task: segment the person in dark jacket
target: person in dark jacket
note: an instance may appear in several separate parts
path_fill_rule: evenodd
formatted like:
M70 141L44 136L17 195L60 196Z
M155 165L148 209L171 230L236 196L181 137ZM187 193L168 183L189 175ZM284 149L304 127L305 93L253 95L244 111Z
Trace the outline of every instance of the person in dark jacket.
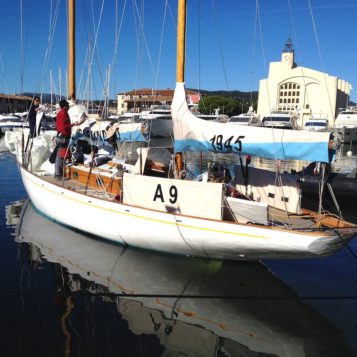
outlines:
M36 116L39 109L40 99L37 95L33 99L33 100L30 107L28 117L29 121L30 133L30 138L32 138L36 137L38 133L36 131Z

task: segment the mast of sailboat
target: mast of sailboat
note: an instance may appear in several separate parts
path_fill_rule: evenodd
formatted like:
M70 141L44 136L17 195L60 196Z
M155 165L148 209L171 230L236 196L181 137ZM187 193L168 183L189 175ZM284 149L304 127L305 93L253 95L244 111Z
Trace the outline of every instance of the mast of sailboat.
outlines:
M68 99L76 100L75 74L75 0L68 0Z
M185 47L186 25L186 0L178 0L178 10L177 45L177 55L176 82L184 83L185 57Z
M176 83L183 83L185 79L185 51L186 29L186 0L178 0L178 13L177 36L177 55L176 78ZM182 176L180 174L182 171L182 152L178 152L175 156L177 168L178 177Z

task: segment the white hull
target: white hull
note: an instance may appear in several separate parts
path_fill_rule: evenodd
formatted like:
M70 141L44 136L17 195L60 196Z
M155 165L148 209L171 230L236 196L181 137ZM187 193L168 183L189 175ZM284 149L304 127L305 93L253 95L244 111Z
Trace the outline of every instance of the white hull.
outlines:
M25 188L31 200L37 209L49 217L66 225L99 237L127 245L151 250L183 255L189 255L207 258L229 259L236 260L247 259L254 260L268 258L277 258L302 257L314 255L325 255L333 253L347 243L347 239L341 239L337 234L328 236L326 232L319 231L311 232L295 232L287 230L225 222L216 220L204 219L162 212L118 203L85 195L49 182L29 172L20 165L20 170ZM355 232L353 229L345 229L344 233L352 237Z

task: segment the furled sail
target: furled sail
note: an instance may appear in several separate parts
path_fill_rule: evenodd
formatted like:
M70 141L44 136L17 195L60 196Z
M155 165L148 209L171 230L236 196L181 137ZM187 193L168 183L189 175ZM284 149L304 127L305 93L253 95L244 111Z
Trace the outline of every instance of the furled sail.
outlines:
M329 162L329 149L328 149L330 134L329 132L312 132L292 130L274 129L257 127L241 126L228 123L224 123L210 122L196 117L190 111L187 104L184 83L177 83L174 97L172 105L172 115L174 131L174 147L176 152L187 151L209 151L221 153L238 153L263 157L272 159L291 160L300 160L324 162Z

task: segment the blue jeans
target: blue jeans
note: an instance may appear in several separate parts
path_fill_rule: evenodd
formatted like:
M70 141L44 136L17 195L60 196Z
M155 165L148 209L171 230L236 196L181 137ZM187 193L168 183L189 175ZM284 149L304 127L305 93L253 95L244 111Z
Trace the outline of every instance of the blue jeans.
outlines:
M59 147L57 151L57 153L55 163L55 176L57 176L62 178L63 177L63 173L64 159L60 157L60 155L61 147Z

